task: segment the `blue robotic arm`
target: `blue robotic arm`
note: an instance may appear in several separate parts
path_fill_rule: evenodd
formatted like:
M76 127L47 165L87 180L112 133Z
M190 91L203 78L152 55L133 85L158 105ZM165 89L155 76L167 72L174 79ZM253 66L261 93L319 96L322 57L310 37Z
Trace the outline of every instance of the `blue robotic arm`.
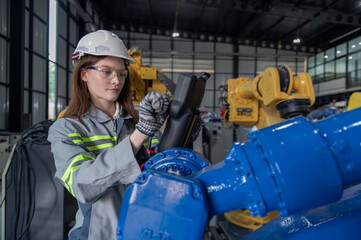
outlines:
M248 209L255 215L262 215L276 210L283 216L318 207L339 200L345 187L361 182L361 107L314 123L302 117L297 117L250 134L248 142L235 143L223 162L208 167L207 161L188 149L178 148L165 151L153 157L139 177L126 191L122 205L117 233L118 239L160 239L164 240L187 239L202 240L207 221L213 216L237 209Z

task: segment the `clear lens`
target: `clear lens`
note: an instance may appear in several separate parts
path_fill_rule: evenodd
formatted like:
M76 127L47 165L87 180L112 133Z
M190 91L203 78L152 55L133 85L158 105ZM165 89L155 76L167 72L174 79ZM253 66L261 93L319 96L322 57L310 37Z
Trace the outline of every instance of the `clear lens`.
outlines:
M107 79L113 79L116 75L118 78L119 79L125 79L128 75L128 71L125 69L123 69L119 70L106 67L90 66L91 67L87 67L87 69L95 70L98 72L98 76Z

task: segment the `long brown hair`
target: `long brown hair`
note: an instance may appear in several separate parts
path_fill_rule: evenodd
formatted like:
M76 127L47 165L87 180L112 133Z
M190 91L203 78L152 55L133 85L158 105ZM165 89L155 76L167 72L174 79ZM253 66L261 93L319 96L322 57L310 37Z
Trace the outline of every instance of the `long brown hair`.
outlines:
M81 118L84 114L88 112L90 105L89 95L89 91L85 82L81 78L81 71L82 69L93 65L99 61L105 58L106 56L85 55L80 59L76 61L72 75L72 94L70 102L65 113L63 117L78 118L82 123ZM138 121L138 115L136 111L132 102L131 95L131 91L129 74L126 79L123 87L118 97L117 101L126 113L133 117L132 122L137 123Z

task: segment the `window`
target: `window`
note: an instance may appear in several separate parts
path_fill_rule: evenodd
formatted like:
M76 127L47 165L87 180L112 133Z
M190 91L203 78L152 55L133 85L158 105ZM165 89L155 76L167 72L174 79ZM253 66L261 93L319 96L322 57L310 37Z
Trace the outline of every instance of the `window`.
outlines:
M318 83L324 81L324 65L320 65L316 67L316 69L315 82Z
M347 54L347 43L345 43L338 45L336 48L336 57L345 56L343 55Z
M348 45L348 49L349 53L350 53L361 50L361 36L359 37L349 41Z
M324 55L325 57L324 52L322 52L316 55L316 65L319 65L324 63Z
M344 58L337 59L336 62L336 78L346 77L346 57L342 57Z
M307 62L308 68L310 68L315 66L315 56L312 56L308 58L308 64Z
M325 80L330 80L335 79L335 61L330 61L332 62L327 62L325 65Z
M9 66L9 47L10 49L9 40L10 35L9 26L10 25L9 20L8 10L10 7L10 0L0 0L0 60L0 118L0 130L4 130L8 128L9 108Z
M326 62L331 61L335 59L335 48L330 48L332 49L328 49L326 52L324 57Z
M348 56L348 64L349 80L348 78L349 87L360 86L361 84L361 52Z
M314 81L316 81L315 76L316 75L315 72L315 68L310 68L308 71L308 72L310 75L313 83L317 83Z

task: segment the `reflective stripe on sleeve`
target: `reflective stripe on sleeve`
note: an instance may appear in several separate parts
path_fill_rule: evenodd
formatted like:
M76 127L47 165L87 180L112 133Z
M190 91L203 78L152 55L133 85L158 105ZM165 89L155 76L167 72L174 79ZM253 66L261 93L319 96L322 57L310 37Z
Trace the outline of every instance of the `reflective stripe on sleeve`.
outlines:
M82 144L87 149L90 151L94 151L115 146L114 144L117 140L117 136L113 137L109 135L97 135L89 137L83 137L78 133L71 133L67 135L72 139L73 143L78 144Z
M65 172L62 178L61 179L65 184L65 186L71 194L75 197L72 186L73 180L73 172L75 172L80 166L84 161L93 160L95 160L95 158L91 156L82 154L77 156L72 160L72 161Z
M106 144L102 144L90 147L87 147L88 150L92 151L106 148L110 147L114 147L114 144L112 143L104 143Z
M84 142L91 142L104 139L109 139L113 141L116 141L117 137L115 136L113 137L109 135L97 135L90 137L83 137L78 133L71 133L67 135L72 138L75 137L80 137L83 141Z

